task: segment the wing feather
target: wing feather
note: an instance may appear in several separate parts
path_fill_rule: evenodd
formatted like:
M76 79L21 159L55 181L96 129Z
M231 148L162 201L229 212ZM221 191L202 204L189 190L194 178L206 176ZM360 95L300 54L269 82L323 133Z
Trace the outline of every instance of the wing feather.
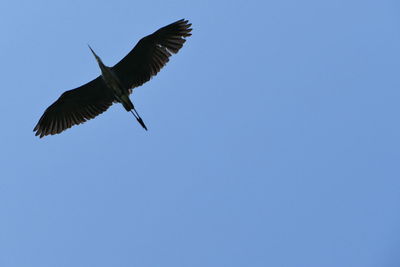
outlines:
M154 76L164 67L173 53L177 53L182 47L186 40L185 38L191 36L191 24L186 20L182 19L161 28L152 34L142 38L130 52L118 63L113 68L113 69L121 80L124 85L128 88L134 88L139 86L150 80Z
M84 85L75 89L64 92L54 103L47 108L39 120L33 131L41 138L47 135L52 135L57 134L75 125L81 124L90 119L94 118L108 109L113 104L114 98L111 92L107 87L100 75L99 77Z

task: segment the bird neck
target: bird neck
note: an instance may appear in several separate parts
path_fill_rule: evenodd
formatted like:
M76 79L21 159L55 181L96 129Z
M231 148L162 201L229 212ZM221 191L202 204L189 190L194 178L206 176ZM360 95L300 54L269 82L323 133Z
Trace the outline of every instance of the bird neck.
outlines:
M107 73L109 72L109 68L103 64L104 63L100 60L98 60L98 64L100 68L102 73L105 74L103 73Z

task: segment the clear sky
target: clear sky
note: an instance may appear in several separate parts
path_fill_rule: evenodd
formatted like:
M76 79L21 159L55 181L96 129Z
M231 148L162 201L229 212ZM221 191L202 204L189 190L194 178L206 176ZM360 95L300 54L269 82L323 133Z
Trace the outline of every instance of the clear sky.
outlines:
M109 266L128 267L282 267L400 267L400 68L400 1L359 0L187 1L182 0L128 1L60 1L0 1L0 67L2 100L0 106L0 267L104 267ZM101 72L87 46L91 45L107 65L115 65L142 37L183 17L193 22L193 34L182 49L155 78L135 91L131 98L149 128L147 133L121 105L115 105L95 119L60 134L39 139L31 132L43 111L65 91L76 87L96 77Z

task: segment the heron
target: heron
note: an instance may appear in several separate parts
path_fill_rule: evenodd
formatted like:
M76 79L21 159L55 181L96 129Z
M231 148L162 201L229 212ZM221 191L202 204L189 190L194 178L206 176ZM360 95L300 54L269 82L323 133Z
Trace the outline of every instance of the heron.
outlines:
M34 128L35 135L41 138L45 136L58 134L75 125L78 125L94 118L104 112L114 103L121 103L125 110L132 113L141 126L146 130L148 129L129 97L134 88L141 86L148 81L160 71L167 63L171 55L177 53L183 46L186 41L186 37L191 36L191 23L187 20L181 19L159 29L153 33L141 39L129 53L120 61L112 67L107 67L89 45L88 45L100 68L101 74L93 80L77 88L66 91L50 106L45 111Z

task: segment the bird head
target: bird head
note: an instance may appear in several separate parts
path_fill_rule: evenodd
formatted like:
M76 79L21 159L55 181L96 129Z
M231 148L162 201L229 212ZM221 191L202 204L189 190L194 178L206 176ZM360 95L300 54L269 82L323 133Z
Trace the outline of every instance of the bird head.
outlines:
M97 56L97 55L90 46L89 44L88 46L95 58L98 63L99 64L103 64L99 56Z

